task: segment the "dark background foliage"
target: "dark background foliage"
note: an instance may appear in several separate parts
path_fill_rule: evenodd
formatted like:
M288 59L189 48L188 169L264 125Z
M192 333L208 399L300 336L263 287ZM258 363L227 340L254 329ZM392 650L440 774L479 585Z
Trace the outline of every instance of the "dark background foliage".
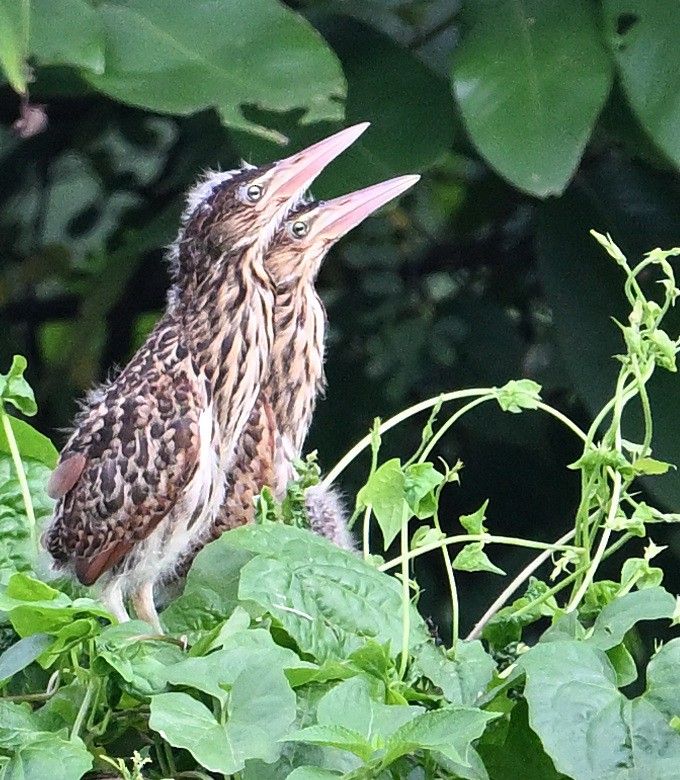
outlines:
M60 444L79 396L131 356L163 307L168 278L161 252L174 237L184 193L204 168L275 159L354 121L371 120L372 128L319 182L314 194L324 198L401 173L422 172L423 180L396 208L362 226L331 253L318 280L329 314L327 399L320 404L309 443L328 469L372 423L441 390L497 384L525 375L542 383L546 399L585 423L610 395L621 338L611 317L624 315L619 273L588 234L589 228L610 232L631 259L654 247L680 245L680 107L678 96L680 5L662 0L520 0L365 0L289 2L288 8L272 0L136 0L35 0L27 19L16 2L0 0L0 62L7 77L0 87L0 366L8 366L14 353L25 353L40 406L37 426ZM494 531L553 541L567 526L576 500L574 478L564 467L578 455L575 445L555 423L536 415L511 416L484 407L449 434L440 454L450 463L463 458L462 487L449 487L444 520L452 530L460 513L472 511L490 497L489 524ZM654 384L657 457L680 464L679 379L670 374ZM464 617L469 622L500 588L492 575L461 576ZM413 421L388 436L384 455L406 453L418 444L422 421ZM658 502L678 512L680 479L677 473L649 486ZM440 571L419 571L428 609L444 622L436 601ZM348 496L360 485L363 474L355 469L342 477ZM510 571L522 561L517 552L493 559ZM669 535L670 555L680 556L680 539Z

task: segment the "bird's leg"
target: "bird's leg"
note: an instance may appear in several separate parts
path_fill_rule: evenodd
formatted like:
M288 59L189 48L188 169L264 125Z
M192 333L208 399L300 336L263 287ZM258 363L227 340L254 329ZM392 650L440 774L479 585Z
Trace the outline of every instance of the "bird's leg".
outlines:
M137 617L149 623L158 634L164 634L154 602L154 586L153 582L144 582L132 595L132 603Z
M101 595L101 600L109 612L121 623L129 621L130 617L125 607L120 580L113 580L110 584L106 586Z

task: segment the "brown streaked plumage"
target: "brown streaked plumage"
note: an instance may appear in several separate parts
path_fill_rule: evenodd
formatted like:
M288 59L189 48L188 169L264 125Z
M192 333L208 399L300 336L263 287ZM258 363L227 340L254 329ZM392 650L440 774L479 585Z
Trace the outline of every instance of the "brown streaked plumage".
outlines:
M240 441L224 504L213 526L211 538L216 538L227 529L250 522L254 513L254 498L265 485L270 486L278 499L283 497L288 481L295 477L293 462L300 457L318 395L326 386L323 366L326 311L314 286L320 265L333 244L377 209L410 187L418 180L419 176L403 176L327 202L308 204L294 211L279 228L265 256L264 264L275 285L274 339L271 355L271 374L264 384ZM351 547L351 536L345 526L341 503L335 494L317 487L308 491L307 506L312 530L345 547Z
M226 474L231 470L237 445L269 368L273 329L274 290L262 257L281 220L323 168L358 137L367 125L357 125L278 163L210 176L191 192L179 236L171 251L174 277L166 312L147 340L120 375L88 398L48 486L57 503L52 524L44 535L44 545L58 563L72 569L81 582L89 586L103 576L105 601L118 620L128 619L123 599L130 594L137 614L161 630L152 597L155 583L173 574L178 561L207 534L224 499Z

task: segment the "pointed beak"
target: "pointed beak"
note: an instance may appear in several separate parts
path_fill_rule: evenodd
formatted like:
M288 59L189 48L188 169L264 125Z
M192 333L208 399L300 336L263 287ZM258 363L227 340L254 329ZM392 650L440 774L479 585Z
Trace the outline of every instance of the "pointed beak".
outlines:
M420 175L406 175L389 180L319 204L318 209L318 214L313 222L312 231L314 240L320 239L326 242L335 242L358 225L379 208L411 187L420 179Z
M273 169L268 183L266 200L268 204L275 202L281 205L302 195L327 165L351 145L368 127L370 123L364 122L345 129L311 146L306 149L276 163Z

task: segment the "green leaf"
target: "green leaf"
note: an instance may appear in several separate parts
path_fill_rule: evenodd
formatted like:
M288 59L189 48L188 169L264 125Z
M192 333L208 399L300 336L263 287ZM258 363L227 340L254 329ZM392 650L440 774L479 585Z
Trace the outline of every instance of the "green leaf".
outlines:
M6 749L19 746L28 742L36 731L36 726L29 703L18 704L0 699L0 748Z
M78 780L93 766L93 758L80 738L67 739L56 734L34 732L33 738L14 753L7 764L0 769L0 780L31 780L41 778L50 778L50 780Z
M643 697L669 719L680 716L680 677L677 672L680 667L680 639L676 638L663 645L650 661L647 670L647 690Z
M254 602L276 619L304 653L309 653L320 663L330 658L345 659L349 653L362 647L369 638L380 644L389 643L393 654L402 646L401 586L394 578L380 572L350 552L341 549L306 530L272 524L268 526L244 526L228 532L218 542L264 553L250 561L242 570L239 594L240 599ZM413 648L429 637L426 626L415 609L411 608L410 643Z
M484 649L480 641L465 642L460 640L456 647L456 659L450 660L442 649L429 642L416 649L413 671L424 675L440 689L449 703L473 706L486 691L496 668L494 660Z
M232 774L243 769L246 759L261 759L269 763L279 756L282 748L281 739L288 733L296 715L296 699L280 666L259 662L245 665L232 684L228 702L226 723L220 723L204 705L184 693L162 693L152 697L149 725L173 746L187 749L201 765L210 771Z
M178 646L163 641L147 639L150 629L146 622L135 620L107 627L95 640L96 655L92 662L93 669L102 677L108 676L113 669L121 678L121 687L135 698L143 699L166 690L168 677L175 666L184 660L185 655Z
M33 391L23 375L28 363L23 356L15 355L8 374L0 374L0 401L11 404L28 417L36 414L37 408Z
M51 441L25 421L10 416L9 420L18 448L23 459L34 459L53 469L56 465L58 458L58 451ZM0 452L10 453L9 443L4 429L0 427Z
M414 515L419 519L423 519L433 516L437 507L437 501L434 491L444 480L444 475L437 471L431 463L415 463L404 468L404 494L407 502Z
M19 640L4 651L0 657L0 682L9 678L25 668L38 659L49 646L54 642L54 638L46 634L35 634Z
M168 632L177 635L187 635L191 642L195 641L204 631L212 629L219 625L233 613L238 604L238 585L242 567L252 556L250 552L228 546L227 536L222 538L216 542L209 544L197 555L188 574L183 594L172 602L161 614L161 622Z
M646 475L659 475L667 473L670 468L675 468L672 464L649 457L643 457L634 461L632 465L637 474Z
M680 25L680 8L676 3L651 0L604 0L606 34L620 73L623 89L636 116L651 138L676 165L680 165L680 141L677 130L680 123L680 107L677 100L677 73L680 68L680 59L673 34Z
M498 403L503 411L514 413L519 413L524 409L534 409L538 408L538 404L541 400L540 393L542 389L540 385L532 380L524 379L522 380L511 380L501 387L494 390Z
M384 765L388 765L403 755L421 749L438 751L450 759L465 766L470 766L470 757L471 743L480 737L488 722L499 716L495 713L484 712L478 709L458 706L423 713L405 724L394 733L387 742Z
M454 569L465 571L486 571L497 574L504 575L504 571L492 563L484 551L482 542L475 542L464 546L456 556L452 563Z
M384 536L384 549L387 549L411 514L405 499L406 489L406 483L400 460L395 458L381 464L369 478L368 482L360 490L357 496L357 507L365 507L370 504Z
M363 737L361 733L353 729L338 725L316 725L294 732L285 738L289 741L302 742L308 744L324 745L348 751L356 755L366 763L375 750L369 741Z
M340 774L331 770L317 767L307 766L300 766L287 776L287 780L333 780L336 778L340 777Z
M4 71L11 86L17 93L24 94L27 89L27 67L25 62L28 51L28 35L29 23L27 3L18 3L13 0L0 0L0 65Z
M638 674L634 658L624 644L621 644L606 650L607 657L616 673L617 682L617 686L621 688L631 684L637 680Z
M215 106L224 125L275 138L281 137L246 118L243 107L252 106L276 112L304 109L303 123L340 120L342 115L341 101L345 96L346 88L339 62L323 40L303 18L273 0L197 0L189 4L179 0L107 0L98 5L106 40L106 70L100 75L87 72L83 74L95 88L123 102L166 113L187 114Z
M672 595L662 588L657 587L629 593L615 600L604 608L597 618L588 641L603 651L620 644L629 630L637 623L641 621L654 620L666 618L670 620L674 614L675 606L675 599Z
M452 71L454 91L472 141L491 166L518 188L540 197L562 193L576 170L595 123L609 92L613 68L601 42L594 12L585 0L556 0L546 3L541 0L493 0L489 2L466 4L463 8L461 40L457 48Z
M461 515L459 519L461 524L469 534L478 535L484 534L488 531L484 524L489 501L487 499L478 510L471 514L467 515Z
M529 722L553 760L557 769L575 780L597 780L601 778L648 777L671 780L680 759L680 735L669 726L666 718L643 697L630 702L617 690L615 672L603 652L589 644L571 641L557 641L549 643L540 643L523 655L519 661L526 674L525 696L529 706Z
M104 40L100 18L96 10L84 0L31 0L30 37L29 45L31 52L42 65L73 65L101 75L104 71Z

